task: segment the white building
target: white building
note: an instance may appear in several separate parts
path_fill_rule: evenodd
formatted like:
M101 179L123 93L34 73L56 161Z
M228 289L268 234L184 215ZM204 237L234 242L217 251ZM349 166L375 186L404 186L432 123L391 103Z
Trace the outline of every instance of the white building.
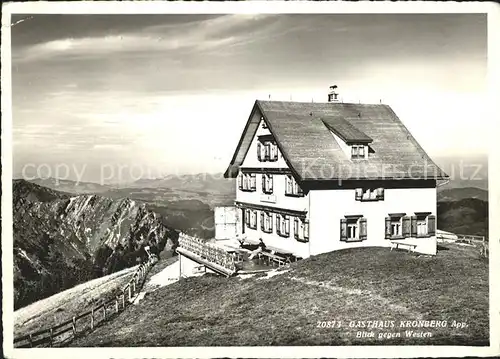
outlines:
M268 248L284 253L290 253L302 258L339 249L366 246L393 247L396 243L405 244L419 253L436 254L436 193L437 181L448 178L446 174L431 160L389 106L380 104L351 104L335 102L315 103L256 101L251 112L225 176L236 178L237 193L235 203L237 208L236 225L237 236L249 244L257 244L261 238Z

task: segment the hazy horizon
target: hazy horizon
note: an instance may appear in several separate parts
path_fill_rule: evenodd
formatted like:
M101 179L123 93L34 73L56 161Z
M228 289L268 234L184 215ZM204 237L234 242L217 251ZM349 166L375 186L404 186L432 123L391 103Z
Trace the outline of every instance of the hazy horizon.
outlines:
M26 165L85 169L84 180L96 183L106 167L110 182L117 178L119 165L140 173L152 168L159 173L223 173L232 156L255 100L264 99L325 102L329 85L337 84L343 102L385 103L391 106L431 158L486 154L488 150L486 138L492 121L484 115L487 57L486 14L380 14L376 15L334 14L258 15L32 15L14 16L12 21L27 18L12 28L13 140L13 176L19 175Z

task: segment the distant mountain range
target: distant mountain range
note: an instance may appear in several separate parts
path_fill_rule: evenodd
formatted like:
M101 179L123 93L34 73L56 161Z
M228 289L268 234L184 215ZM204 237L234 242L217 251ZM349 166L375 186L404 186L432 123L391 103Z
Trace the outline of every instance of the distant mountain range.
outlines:
M464 188L439 189L437 197L438 201L447 202L453 201L457 201L470 198L477 199L488 202L488 191L479 188L471 187L462 187Z
M15 308L20 307L84 281L134 265L137 259L145 256L144 246L149 245L153 251L160 252L166 245L175 246L177 239L177 232L164 224L162 216L148 209L144 205L128 198L112 199L93 194L72 195L47 188L22 180L13 180L13 227Z

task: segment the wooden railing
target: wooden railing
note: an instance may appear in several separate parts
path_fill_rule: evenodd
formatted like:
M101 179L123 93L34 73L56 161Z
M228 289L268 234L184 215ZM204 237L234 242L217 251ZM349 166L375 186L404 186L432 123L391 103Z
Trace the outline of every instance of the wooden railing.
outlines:
M481 256L488 258L489 254L489 242L487 241L485 236L472 235L466 234L453 234L458 237L455 239L450 238L450 235L446 236L447 235L441 235L437 234L437 241L441 240L453 242L458 243L465 243L473 246L479 249L479 252Z
M14 346L18 348L24 348L44 346L52 347L61 345L69 341L79 335L91 331L97 326L125 309L133 300L140 290L150 269L156 262L157 258L153 256L147 262L140 264L128 283L122 288L120 293L114 297L98 305L83 313L74 316L67 320L49 328L29 333L29 334L14 338Z
M236 263L243 261L242 255L238 253L229 253L223 249L206 242L200 238L194 237L181 233L179 236L179 247L180 247L212 263L214 263L227 269L230 271L236 271L237 269Z

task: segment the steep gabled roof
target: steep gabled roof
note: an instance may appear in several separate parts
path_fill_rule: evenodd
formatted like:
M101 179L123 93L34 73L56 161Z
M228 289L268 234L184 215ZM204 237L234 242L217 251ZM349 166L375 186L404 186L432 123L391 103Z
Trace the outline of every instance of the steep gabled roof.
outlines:
M234 176L245 157L260 121L260 116L254 116L257 112L261 114L273 135L282 154L293 173L300 181L343 179L399 179L403 178L422 179L440 179L448 177L429 157L409 132L390 107L385 105L330 103L312 103L269 101L257 101L255 104L232 160L225 174L227 177ZM356 139L369 144L371 150L368 160L353 160L346 156L330 132L331 130L346 140Z

